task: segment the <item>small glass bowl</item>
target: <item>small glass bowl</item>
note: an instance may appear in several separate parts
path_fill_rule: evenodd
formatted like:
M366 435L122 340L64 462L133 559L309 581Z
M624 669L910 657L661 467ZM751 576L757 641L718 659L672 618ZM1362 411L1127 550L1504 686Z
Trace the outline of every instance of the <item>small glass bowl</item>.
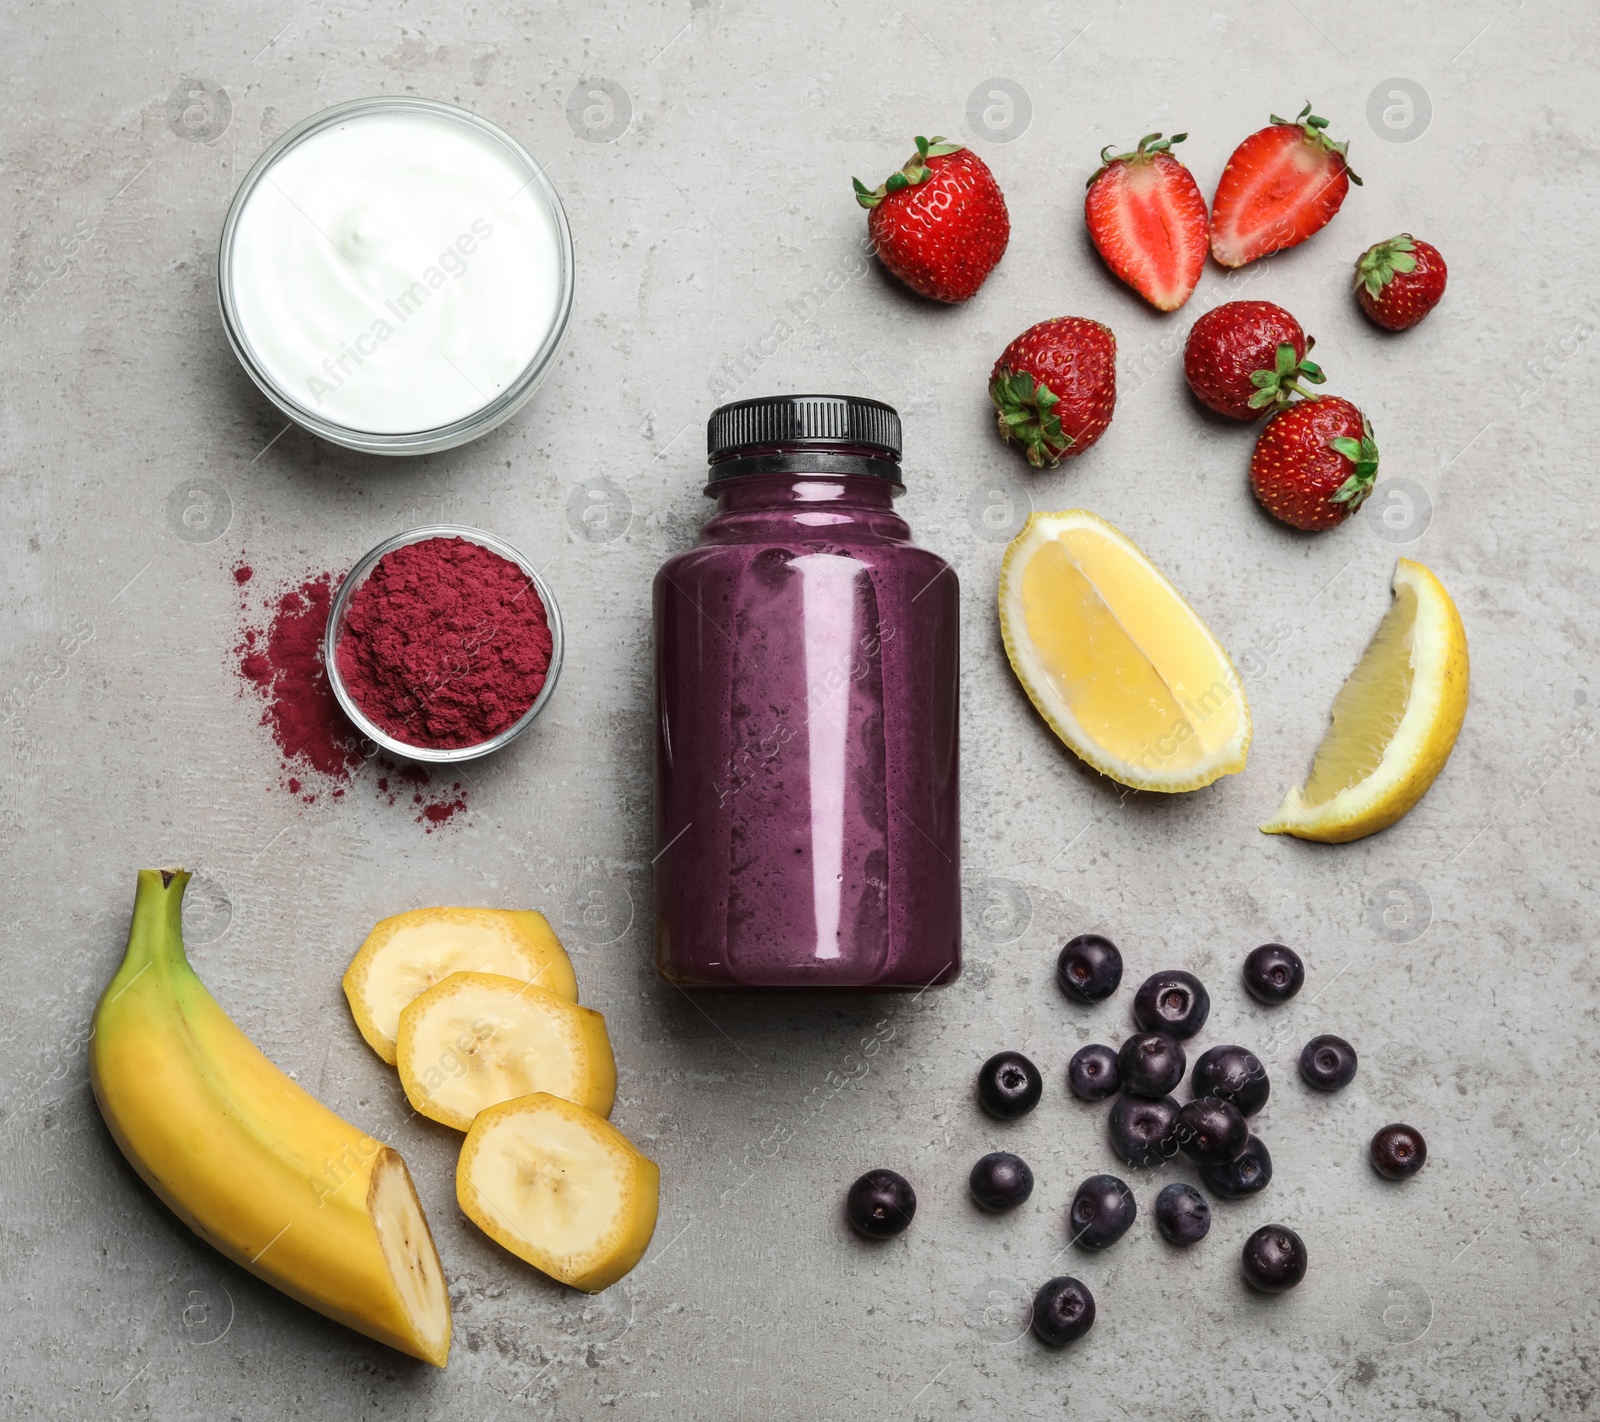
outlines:
M447 103L408 95L373 97L343 102L314 114L289 129L261 154L239 185L224 222L218 250L217 293L223 327L237 359L260 390L289 419L310 432L337 445L371 454L404 456L443 451L477 439L507 420L531 398L553 367L567 334L573 298L575 261L569 224L561 200L540 164L504 128L470 111ZM356 429L322 416L278 383L254 352L238 312L233 286L232 259L236 228L247 201L274 164L293 146L330 127L372 113L419 112L471 127L498 143L527 174L527 184L547 206L557 229L561 288L556 319L544 342L515 381L476 410L448 425L406 433L381 433Z
M324 637L324 657L329 682L340 707L362 735L388 752L410 760L429 763L456 763L475 759L500 750L527 729L547 705L556 685L563 662L564 640L561 616L552 592L535 567L509 543L483 531L464 526L434 525L415 528L394 536L377 545L350 570L334 596ZM426 747L402 742L372 721L350 694L337 665L336 648L343 635L351 597L381 559L394 549L437 538L461 538L476 544L519 566L543 602L552 639L551 657L543 686L535 700L519 720L485 742L465 747Z

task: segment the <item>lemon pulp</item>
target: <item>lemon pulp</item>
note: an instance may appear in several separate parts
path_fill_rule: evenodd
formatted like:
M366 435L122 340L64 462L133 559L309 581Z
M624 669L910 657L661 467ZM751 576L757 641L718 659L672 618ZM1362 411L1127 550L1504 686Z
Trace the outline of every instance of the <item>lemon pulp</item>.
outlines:
M1443 584L1425 565L1401 558L1393 578L1394 599L1362 657L1335 699L1331 724L1315 754L1311 773L1304 785L1290 790L1262 831L1328 842L1349 842L1394 824L1421 800L1447 762L1462 725L1468 701L1470 666L1466 634L1460 615Z
M1062 740L1097 769L1125 784L1162 791L1191 790L1243 767L1250 731L1248 708L1230 661L1199 617L1133 543L1097 516L1079 510L1033 516L1008 551L1001 581L1001 619L1008 655L1030 698Z
M1336 697L1332 711L1332 727L1319 746L1301 798L1309 808L1325 804L1337 794L1368 779L1381 763L1410 703L1414 674L1412 658L1417 599L1414 588L1402 584L1362 657Z

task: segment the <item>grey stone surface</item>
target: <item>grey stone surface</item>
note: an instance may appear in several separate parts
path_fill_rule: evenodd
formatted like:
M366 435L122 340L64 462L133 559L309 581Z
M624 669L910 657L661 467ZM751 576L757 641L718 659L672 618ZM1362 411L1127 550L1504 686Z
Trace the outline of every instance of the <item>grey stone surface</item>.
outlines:
M4 326L0 326L0 659L5 681L0 826L7 884L0 1047L0 1398L10 1418L1364 1417L1571 1418L1594 1411L1596 1098L1595 401L1597 142L1591 91L1600 17L1585 3L1274 6L867 4L304 4L12 6L3 55ZM907 416L910 522L963 576L967 973L919 1000L692 1001L655 980L649 956L649 577L702 518L700 427L719 398L795 388L865 391ZM579 261L575 328L559 368L531 407L477 445L405 463L352 456L284 427L231 358L214 310L214 245L233 187L265 143L314 109L369 92L429 94L496 118L547 164L571 214ZM454 1360L442 1374L328 1324L229 1265L174 1220L119 1159L85 1085L87 1017L120 952L137 867L171 861L198 870L193 959L220 1001L270 1055L334 1108L403 1149L427 1204L456 1299ZM663 1165L662 1220L642 1266L595 1301L556 1287L477 1234L453 1203L454 1134L416 1119L348 1019L338 976L377 917L436 900L531 905L551 913L575 951L584 998L608 1014L622 1074L615 1120ZM349 564L387 532L441 517L494 529L536 557L560 595L570 638L563 685L535 734L463 775L471 812L430 836L361 777L340 803L293 801L232 655L242 614L230 567L249 560L259 589ZM1004 534L1026 504L1091 507L1134 535L1209 619L1245 672L1257 730L1248 772L1187 798L1127 797L1082 771L1033 714L1004 664L991 603ZM1131 977L1183 965L1212 984L1211 1042L1242 1040L1269 1058L1275 1090L1262 1122L1278 1171L1266 1195L1218 1208L1210 1239L1180 1256L1154 1236L1146 1180L1134 1232L1104 1257L1067 1252L1063 1211L1079 1178L1113 1166L1102 1115L1066 1097L1062 1070L1078 1044L1125 1033L1128 992L1096 1011L1064 1004L1049 979L1059 941L1093 927L1122 944ZM1367 183L1313 242L1230 277L1213 267L1184 313L1157 316L1107 277L1081 233L1080 194L1100 146L1174 127L1207 194L1237 139L1313 97ZM1306 766L1332 697L1382 612L1397 553L1427 561L1457 597L1472 641L1472 706L1454 760L1416 812L1383 835L1341 848L1263 837L1254 828ZM1251 435L1196 414L1176 354L1194 313L1236 293L1283 301L1317 337L1331 386L1370 411L1390 478L1426 495L1426 527L1365 517L1313 539L1259 515L1244 479ZM932 128L974 143L1007 191L1015 230L1006 260L969 306L931 310L864 261L850 175L878 181ZM1120 338L1121 398L1109 436L1062 472L1032 476L992 436L983 385L995 353L1034 319L1071 312L1107 320ZM1349 265L1364 246L1404 228L1435 241L1452 267L1445 305L1409 336L1375 332L1349 298ZM915 1228L878 1248L852 1240L839 1217L847 1181L885 1163L919 1187ZM1048 1069L1046 1101L1024 1122L996 1128L973 1108L973 1069L999 1047L1021 1047ZM1083 1277L1100 1300L1095 1331L1063 1356L1025 1336L1020 1300L1056 1271ZM1303 1233L1312 1268L1296 1293L1265 1301L1237 1280L1239 1243L1269 1219ZM1031 1160L1040 1186L1017 1217L981 1218L963 1195L970 1162L1001 1145ZM1258 1009L1236 984L1242 954L1267 938L1300 948L1311 982L1287 1010ZM1357 1043L1362 1073L1342 1096L1312 1099L1291 1069L1300 1043L1323 1030ZM1399 1118L1427 1132L1429 1166L1397 1188L1363 1164L1370 1131Z

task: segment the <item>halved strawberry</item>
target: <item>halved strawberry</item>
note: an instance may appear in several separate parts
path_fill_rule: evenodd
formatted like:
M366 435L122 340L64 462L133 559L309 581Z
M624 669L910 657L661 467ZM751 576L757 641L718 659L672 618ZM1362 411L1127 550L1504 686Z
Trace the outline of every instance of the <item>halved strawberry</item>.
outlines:
M1271 115L1271 126L1249 136L1233 152L1218 183L1211 214L1211 250L1219 264L1237 268L1267 254L1298 245L1325 226L1339 209L1352 182L1360 185L1362 180L1347 167L1345 143L1335 143L1326 135L1327 120L1312 114L1309 102L1294 121Z
M1101 153L1102 167L1089 179L1084 213L1091 238L1110 269L1159 310L1172 311L1185 304L1201 277L1208 247L1206 203L1190 171L1171 153L1172 146L1187 139L1182 133L1165 140L1158 132L1141 138L1135 151L1111 157L1109 145Z

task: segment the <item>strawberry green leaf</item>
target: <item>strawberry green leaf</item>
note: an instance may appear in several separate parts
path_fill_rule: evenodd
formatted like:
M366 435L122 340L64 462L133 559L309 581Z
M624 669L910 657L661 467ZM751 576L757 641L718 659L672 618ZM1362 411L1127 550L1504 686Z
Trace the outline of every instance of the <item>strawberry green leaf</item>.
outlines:
M858 179L852 178L856 199L859 205L869 210L876 208L882 201L886 193L886 187L881 187L875 191L869 189Z
M1053 412L1060 399L1045 384L1037 383L1028 373L1002 371L991 384L990 395L998 416L998 427L1003 440L1020 444L1029 463L1035 467L1058 464L1061 454L1072 444L1072 438L1063 432L1059 417Z
M1414 239L1408 234L1402 234L1394 238L1375 244L1362 254L1356 265L1356 289L1364 287L1373 299L1380 297L1382 290L1397 274L1414 272L1416 264Z
M1373 480L1369 478L1364 479L1358 475L1351 475L1329 499L1334 503L1350 503L1352 512L1359 508L1371 490Z
M1350 437L1340 437L1329 441L1330 447L1355 465L1352 473L1331 497L1331 501L1337 503L1349 503L1352 511L1368 496L1375 481L1379 466L1379 455L1369 421L1363 420L1363 434L1359 441Z

